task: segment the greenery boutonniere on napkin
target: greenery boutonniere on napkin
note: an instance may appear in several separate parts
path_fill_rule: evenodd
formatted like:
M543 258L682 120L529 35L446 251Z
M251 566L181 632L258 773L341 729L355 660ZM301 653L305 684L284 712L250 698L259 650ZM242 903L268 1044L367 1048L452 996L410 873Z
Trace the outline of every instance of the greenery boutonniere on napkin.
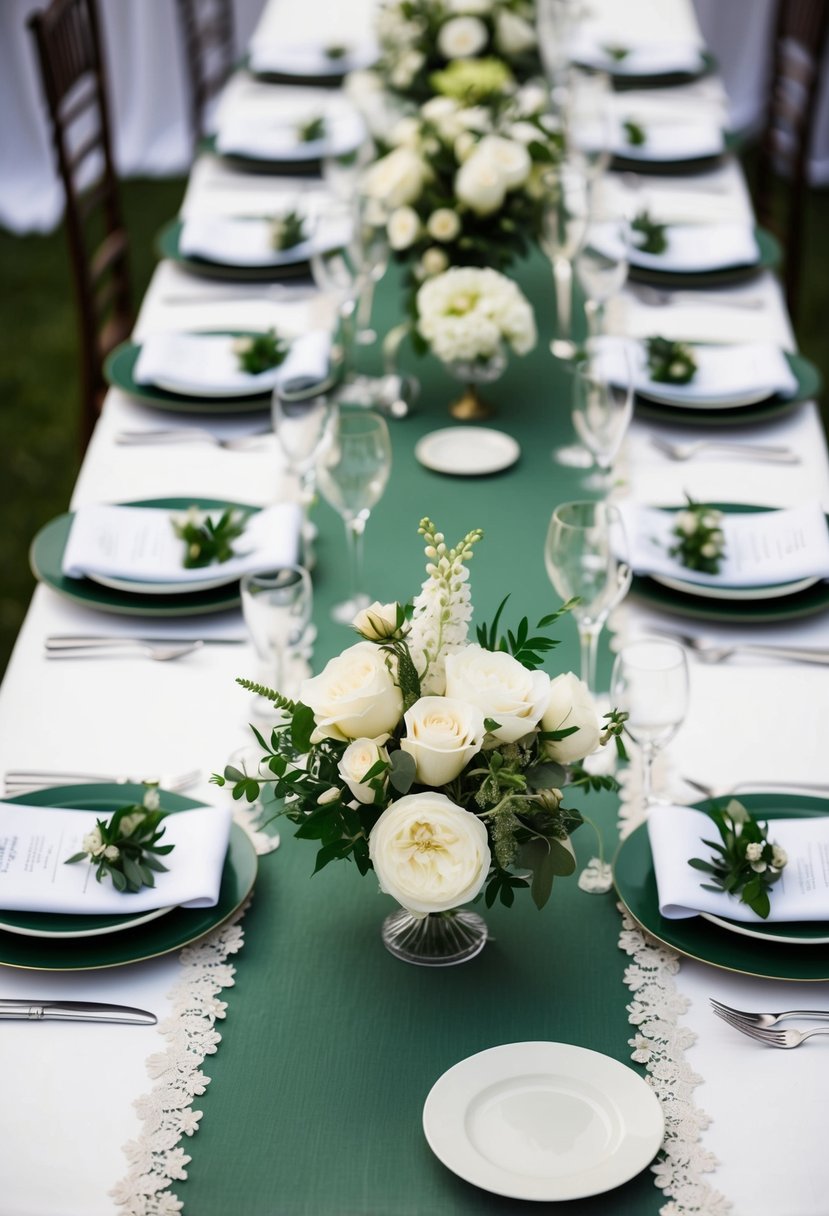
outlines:
M66 859L65 865L85 860L96 867L96 881L101 882L108 876L118 891L134 893L145 887L155 887L155 873L167 872L167 867L159 860L160 856L168 855L175 846L158 844L165 831L164 826L159 826L166 814L159 809L158 789L153 786L147 788L142 804L127 805L117 810L109 821L97 820L96 827L84 837L81 851Z
M233 344L233 350L238 359L240 370L255 376L280 365L284 360L288 352L288 343L278 335L273 328L264 333L236 339Z
M192 506L184 517L172 521L176 535L185 542L185 553L183 564L186 569L205 567L213 563L223 563L236 555L233 549L233 542L243 534L247 520L243 513L227 508L215 523L211 516Z
M669 550L670 555L677 558L688 569L708 574L717 574L725 551L725 540L722 528L723 517L721 512L704 504L696 503L688 496L688 507L678 514L671 532L676 542Z
M295 247L306 239L305 218L293 209L273 219L271 230L271 240L272 246L276 251L281 252Z
M711 876L712 882L701 884L706 890L723 891L737 897L763 919L768 917L770 909L769 889L778 879L788 859L784 850L768 839L768 825L754 819L742 804L731 799L725 808L712 807L707 813L718 829L720 841L702 841L714 850L715 856L708 860L690 858L689 865Z
M648 211L644 210L637 214L631 224L635 244L637 248L643 252L657 255L665 252L668 244L666 234L667 225L652 220Z
M344 59L348 52L348 48L343 44L336 44L332 43L327 45L324 49L324 53L327 59L334 61Z
M632 119L628 119L623 122L623 128L628 144L632 146L637 147L644 145L647 139L646 133L643 127L639 123Z
M689 383L693 378L697 370L697 363L689 344L660 337L652 337L647 340L648 371L653 382L681 385Z
M616 63L620 63L629 56L630 52L628 48L617 44L605 44L602 49L606 55Z
M297 135L300 142L305 143L314 142L323 139L326 133L326 118L322 115L316 115L298 124Z

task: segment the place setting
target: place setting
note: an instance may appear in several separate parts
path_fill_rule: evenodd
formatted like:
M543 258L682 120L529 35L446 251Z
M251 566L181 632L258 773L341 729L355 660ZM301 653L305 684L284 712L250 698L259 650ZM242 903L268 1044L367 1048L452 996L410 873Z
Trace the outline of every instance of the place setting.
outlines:
M642 37L648 32L637 30L638 38L615 37L609 38L606 29L587 20L581 23L570 43L567 53L574 62L584 67L608 73L617 89L655 87L659 88L691 83L710 73L715 65L711 56L701 41L664 38Z
M692 289L738 284L778 265L783 254L775 237L765 229L734 221L716 221L701 223L662 223L653 219L646 210L633 219L634 234L630 254L630 277L633 282L665 288Z
M256 80L268 83L332 87L339 86L349 73L371 67L378 57L378 48L373 39L333 36L319 39L282 37L264 30L250 40L246 64L247 69Z

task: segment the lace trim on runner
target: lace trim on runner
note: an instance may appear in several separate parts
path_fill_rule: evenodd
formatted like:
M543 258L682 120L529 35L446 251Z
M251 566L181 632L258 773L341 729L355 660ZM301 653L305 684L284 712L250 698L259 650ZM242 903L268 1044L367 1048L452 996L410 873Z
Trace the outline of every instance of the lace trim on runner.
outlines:
M180 955L181 975L172 992L172 1013L158 1028L167 1043L167 1049L148 1057L147 1070L155 1085L133 1103L143 1124L139 1137L123 1146L130 1171L109 1193L127 1216L172 1216L182 1210L183 1203L170 1189L173 1182L186 1179L190 1157L179 1144L182 1137L194 1135L204 1112L192 1108L194 1099L203 1094L211 1079L200 1070L206 1056L216 1053L221 1037L214 1024L225 1016L226 1004L218 995L234 983L235 968L227 959L241 950L244 939L240 921L248 905L244 906L232 919L198 943L184 948Z

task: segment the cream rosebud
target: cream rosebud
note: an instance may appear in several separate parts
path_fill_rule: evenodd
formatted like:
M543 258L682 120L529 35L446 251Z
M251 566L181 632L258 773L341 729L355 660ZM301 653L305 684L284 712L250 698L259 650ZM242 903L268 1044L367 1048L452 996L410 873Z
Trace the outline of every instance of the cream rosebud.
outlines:
M152 786L145 790L143 798L143 806L147 809L153 811L159 809L160 803L159 791L156 787Z
M374 790L363 779L380 760L387 764L389 760L388 751L375 740L366 738L360 738L351 743L343 753L338 766L338 771L355 799L360 803L369 804L374 802Z
M426 696L420 698L404 715L406 734L400 744L402 750L413 756L417 767L417 779L419 783L434 787L446 785L461 773L471 759L481 748L485 735L484 714L474 706L450 697Z
M446 696L460 699L478 707L485 718L494 720L499 725L490 732L497 742L513 742L534 730L549 701L550 679L543 671L530 671L506 652L493 652L473 644L448 656L445 663L446 681Z
M410 206L395 208L389 218L387 228L389 243L392 249L400 251L410 247L418 237L420 230L420 220L416 211Z
M757 842L752 842L746 845L746 859L750 862L760 861L762 855L763 847L761 843Z
M95 857L100 856L104 850L103 840L100 830L97 826L83 837L82 844L82 850L89 855Z
M448 208L438 208L429 216L426 226L429 234L435 241L448 242L454 240L458 235L461 229L461 224L456 212Z
M373 738L396 729L402 714L402 694L393 680L382 651L372 643L360 642L344 651L329 662L320 674L302 682L299 692L299 700L313 710L316 726L312 742L328 737L343 740Z
M486 827L476 815L461 809L443 794L428 791L418 794L408 795L391 804L379 818L369 837L369 853L381 888L415 916L425 916L432 912L447 911L474 899L484 884L490 866L490 854Z
M784 868L788 861L788 855L785 849L776 844L772 844L772 854L771 866L775 869L779 870Z
M475 56L486 46L489 37L486 25L476 17L467 15L454 18L444 23L440 28L437 39L437 47L440 54L447 60L467 58Z
M110 862L118 860L120 856L120 850L115 845L108 845L103 852L103 856Z
M401 636L406 631L404 625L397 626L400 613L400 605L396 602L382 604L376 601L356 614L352 622L353 627L366 641L375 642Z
M545 742L543 746L545 755L558 763L569 764L582 759L596 750L601 739L601 727L592 698L586 684L571 672L563 673L551 680L549 701L541 719L541 730L546 731L557 731L575 727L576 731L562 740Z
M486 215L497 211L503 204L507 189L507 185L503 175L496 164L489 157L480 154L480 144L461 165L455 179L455 192L459 200L479 215Z
M440 274L449 266L449 261L445 251L437 247L431 247L424 251L421 261L421 265L423 272L426 277L431 277Z

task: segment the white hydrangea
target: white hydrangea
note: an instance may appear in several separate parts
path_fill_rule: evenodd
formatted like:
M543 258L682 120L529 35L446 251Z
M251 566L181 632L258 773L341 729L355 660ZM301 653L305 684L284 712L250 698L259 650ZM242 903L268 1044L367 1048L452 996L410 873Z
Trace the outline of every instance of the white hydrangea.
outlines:
M525 354L535 346L537 335L532 307L516 284L505 276L489 268L454 267L430 279L421 286L417 295L418 329L437 357L447 363L492 357L505 340L517 354Z

